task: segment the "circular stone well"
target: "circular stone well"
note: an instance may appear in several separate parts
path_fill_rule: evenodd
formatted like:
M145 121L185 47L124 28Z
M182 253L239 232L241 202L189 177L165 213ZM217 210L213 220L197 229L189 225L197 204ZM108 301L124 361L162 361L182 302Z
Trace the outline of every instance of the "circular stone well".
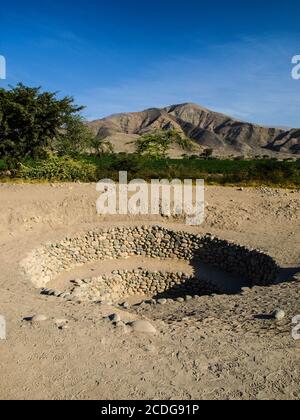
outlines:
M200 262L238 276L250 286L272 284L276 278L278 267L275 261L271 257L260 251L216 238L210 235L195 235L185 232L178 232L158 226L143 226L141 227L120 227L104 230L89 231L85 235L81 235L71 238L66 238L57 244L48 244L34 251L22 262L22 266L28 279L38 288L43 288L43 293L70 298L74 297L80 300L120 302L128 297L139 295L157 298L174 298L184 296L188 294L195 295L222 292L212 285L204 281L199 274L192 276L186 273L178 272L151 271L141 268L134 270L117 270L108 275L74 280L72 290L67 293L46 289L47 285L64 272L92 263L110 260L112 269L114 265L114 260L131 258L137 256L160 260L184 260L194 267Z

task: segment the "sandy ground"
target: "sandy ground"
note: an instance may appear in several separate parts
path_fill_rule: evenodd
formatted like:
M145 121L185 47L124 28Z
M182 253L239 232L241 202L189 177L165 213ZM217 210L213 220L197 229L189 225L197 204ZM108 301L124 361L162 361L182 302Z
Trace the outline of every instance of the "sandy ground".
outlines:
M295 341L291 335L293 316L300 315L299 282L284 283L268 288L255 288L242 294L206 297L181 304L169 304L159 307L142 306L119 312L124 319L149 319L159 333L153 336L128 333L115 327L104 318L117 310L107 306L83 303L66 302L58 298L42 296L24 277L19 264L30 251L43 244L98 227L159 223L175 229L184 229L196 233L206 232L266 251L276 259L282 268L279 280L288 282L300 269L300 192L295 191L209 187L206 192L206 222L201 227L192 228L175 221L161 218L103 217L96 216L95 207L96 196L95 185L72 184L58 185L13 185L1 184L0 192L0 314L5 316L7 324L7 340L0 341L0 398L5 399L250 399L300 399L300 341ZM255 315L268 313L279 306L288 314L283 322L260 319L255 319ZM83 274L90 270L101 272L122 268L121 263L112 261L110 266L83 267ZM24 317L44 313L49 319L43 323L33 324L22 321ZM69 321L67 329L58 329L56 319L65 319ZM58 285L69 281L76 272L56 280ZM152 264L133 260L130 267ZM173 264L166 262L167 269Z

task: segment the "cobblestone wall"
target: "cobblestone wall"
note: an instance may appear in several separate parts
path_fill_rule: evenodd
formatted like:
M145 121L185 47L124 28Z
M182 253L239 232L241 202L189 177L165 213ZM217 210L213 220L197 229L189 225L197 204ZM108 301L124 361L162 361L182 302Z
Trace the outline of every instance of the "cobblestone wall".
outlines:
M23 261L22 266L28 279L34 283L36 287L45 287L48 283L65 270L70 270L88 263L104 260L112 260L134 256L144 256L163 260L169 258L189 261L192 265L194 260L200 260L228 272L240 275L247 279L250 285L263 285L272 283L275 279L278 269L276 262L269 256L258 250L252 249L212 237L211 235L194 235L184 232L176 232L157 226L145 226L141 227L115 228L108 230L91 231L83 235L71 238L66 238L57 244L48 244L34 251Z

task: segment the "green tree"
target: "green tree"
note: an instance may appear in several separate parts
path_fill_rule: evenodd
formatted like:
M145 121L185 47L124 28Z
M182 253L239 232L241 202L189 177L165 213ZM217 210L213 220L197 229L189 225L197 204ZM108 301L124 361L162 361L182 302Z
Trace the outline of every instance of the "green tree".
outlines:
M73 115L68 118L55 144L54 142L54 151L58 152L59 155L63 156L67 156L76 157L85 153L89 151L93 146L95 136L90 129L85 123L84 119L79 115Z
M169 150L172 144L176 144L180 146L183 150L191 150L191 141L183 137L175 130L169 130L165 131L158 131L160 132L146 134L140 137L136 142L137 153L141 155L146 156L153 158L166 158Z
M113 154L114 152L114 148L112 143L98 136L97 136L93 138L92 143L92 148L98 157L99 156L106 154Z
M213 149L209 148L205 149L203 153L202 152L201 157L205 159L210 159L213 155L213 151L214 153Z
M37 158L43 156L47 150L53 149L54 145L58 145L61 140L65 141L66 132L71 123L73 117L78 118L78 114L83 108L74 104L73 98L69 97L58 99L56 93L46 92L41 92L41 88L33 88L27 87L22 84L18 84L15 88L5 89L0 89L0 157L7 159L21 160L27 157Z

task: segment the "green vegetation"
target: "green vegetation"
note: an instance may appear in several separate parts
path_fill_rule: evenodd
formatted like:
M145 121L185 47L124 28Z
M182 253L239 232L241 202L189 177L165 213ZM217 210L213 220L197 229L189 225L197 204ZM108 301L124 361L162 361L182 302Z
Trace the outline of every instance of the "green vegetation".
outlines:
M180 159L176 160L168 159L153 159L137 155L115 154L107 154L99 157L93 156L85 156L75 159L68 157L49 156L45 159L38 160L28 159L11 170L14 178L18 178L33 181L45 180L52 181L72 181L95 182L107 177L117 181L119 176L119 171L128 171L128 179L141 178L146 180L157 179L205 179L207 184L230 185L264 185L290 188L300 188L300 160L294 162L286 161L282 162L271 160L220 160ZM4 163L0 161L0 168L7 169Z
M129 179L140 178L147 180L154 179L205 179L206 183L210 184L231 185L252 185L261 184L273 186L292 187L300 187L300 160L293 162L283 162L271 160L250 160L236 161L232 160L172 159L153 159L136 155L116 155L106 156L96 159L92 157L87 157L81 161L86 162L93 163L97 168L99 180L109 174L110 178L117 180L119 170L127 170Z
M204 150L202 154L175 160L168 158L168 151L173 144L179 145L183 150L192 152L194 143L174 130L160 131L142 136L136 143L137 153L132 155L122 154L115 154L112 145L104 139L94 136L79 113L84 108L74 105L74 99L69 97L58 99L56 93L42 92L40 88L29 88L20 84L15 88L8 90L0 89L0 179L5 180L17 179L31 181L69 181L96 182L104 177L118 180L119 171L127 171L129 179L140 178L147 180L154 179L204 179L208 184L231 185L263 185L300 188L300 161L280 161L268 158L251 160L241 158L230 160L218 160L213 158L211 149Z
M161 131L154 133L145 134L139 138L136 142L137 153L142 156L147 157L154 159L158 159L167 158L168 152L172 145L175 144L179 145L182 149L188 151L192 150L192 142L188 139L182 136L175 130L171 130Z
M42 92L40 88L33 88L25 87L22 83L9 90L0 89L0 158L9 161L19 161L26 158L43 158L48 150L57 150L58 152L68 154L82 151L82 144L86 139L86 132L78 113L84 108L74 105L74 98L66 97L62 99L57 99L56 93Z
M112 144L110 142L100 138L101 137L94 136L91 143L92 149L95 155L99 157L100 156L107 154L113 154L114 152L114 148Z
M73 115L69 118L68 118L64 127L64 131L57 141L53 142L53 146L54 150L59 156L63 156L78 157L85 153L87 149L91 148L94 140L94 136L88 127L84 123L84 119L79 115Z
M95 165L87 163L77 160L77 161L69 157L65 157L49 156L48 159L28 161L20 164L18 170L15 172L15 176L26 180L40 180L59 181L63 182L68 181L77 181L81 180L85 182L97 181L97 169Z

